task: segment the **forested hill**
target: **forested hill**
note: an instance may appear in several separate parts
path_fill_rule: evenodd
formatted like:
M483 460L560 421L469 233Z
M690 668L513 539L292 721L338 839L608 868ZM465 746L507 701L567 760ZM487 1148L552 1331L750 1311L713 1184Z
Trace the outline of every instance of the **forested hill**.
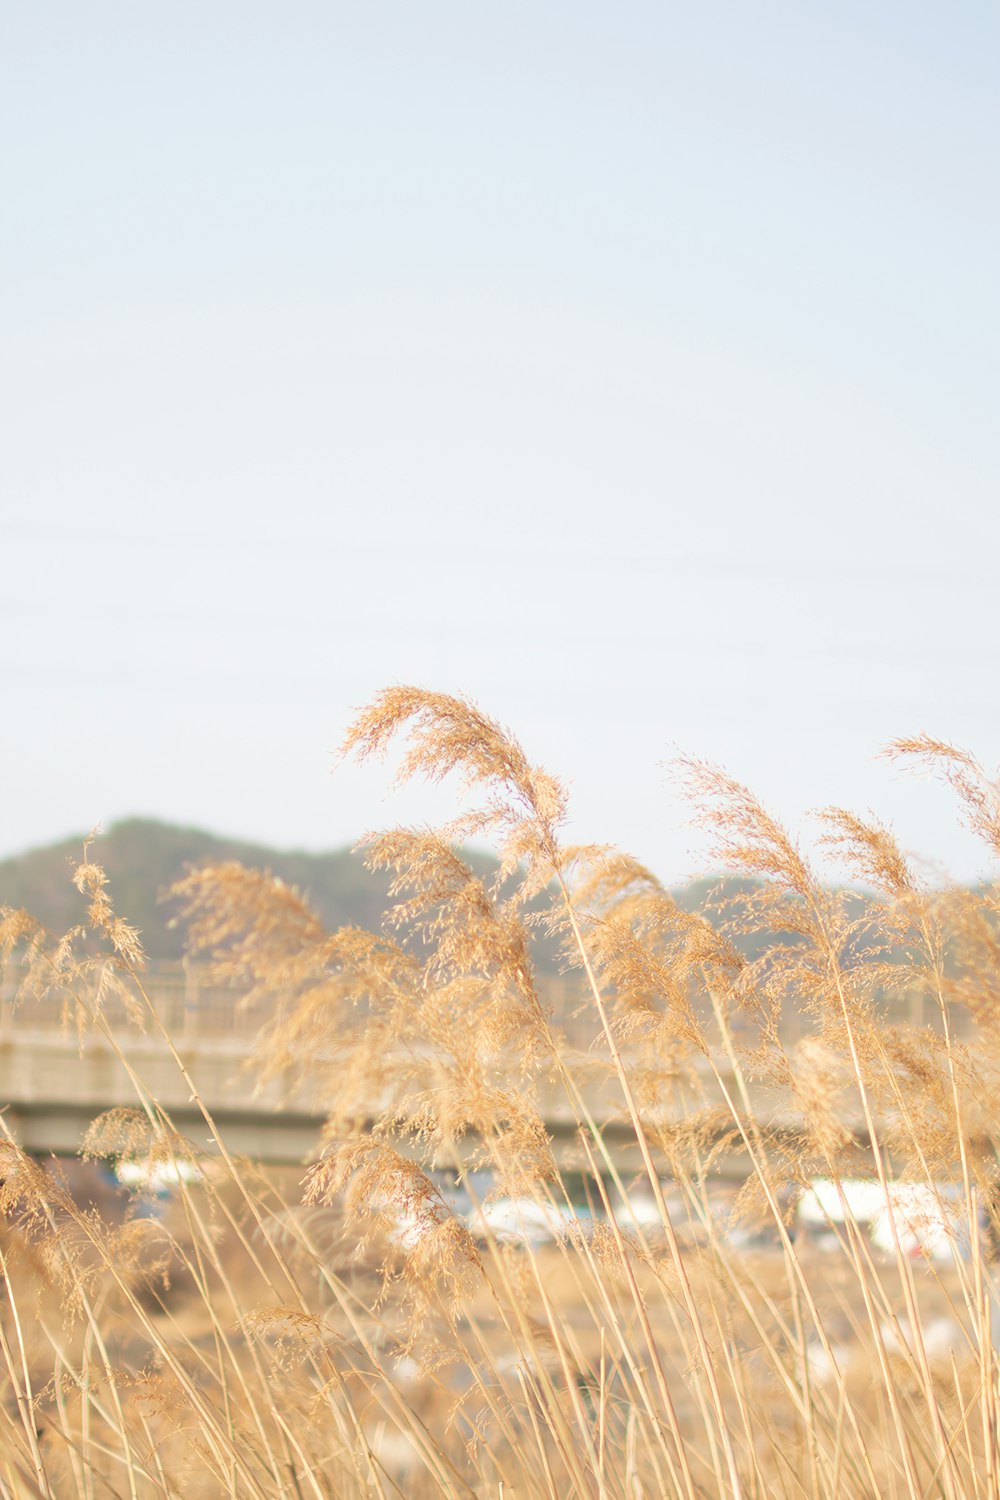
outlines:
M386 878L368 873L361 856L346 849L323 854L279 850L149 819L134 818L117 823L95 843L91 857L105 868L117 912L140 929L147 954L154 959L174 959L183 956L183 932L168 925L172 910L161 898L165 890L191 866L230 861L269 871L302 890L328 926L338 927L347 923L377 928L386 907ZM83 918L84 902L72 883L72 866L82 857L83 839L79 838L40 848L0 862L0 905L23 907L52 930L60 933Z
M105 868L117 912L140 930L147 954L154 960L178 959L183 955L184 931L168 925L175 910L161 898L167 889L192 866L231 861L269 871L302 891L329 929L349 924L377 930L387 907L387 876L367 872L361 855L346 849L325 853L279 850L149 819L132 818L115 824L96 842L91 856ZM56 934L83 920L85 902L72 884L72 867L82 856L83 836L0 861L0 906L23 907ZM688 910L701 909L720 886L713 880L702 880L672 892L679 905ZM543 971L559 967L553 947L540 939L534 945L536 962ZM465 854L478 873L488 875L494 866L489 856ZM759 950L768 935L762 933L739 944L748 954ZM747 883L731 879L724 882L730 894Z

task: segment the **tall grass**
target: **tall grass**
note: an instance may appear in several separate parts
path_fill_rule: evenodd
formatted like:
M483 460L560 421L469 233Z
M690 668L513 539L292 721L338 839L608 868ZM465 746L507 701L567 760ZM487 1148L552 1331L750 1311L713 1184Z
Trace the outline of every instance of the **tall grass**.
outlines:
M924 884L883 826L835 808L822 813L821 850L843 864L843 888L819 880L806 853L744 788L716 769L689 761L676 767L730 882L709 914L683 911L650 871L612 848L564 844L565 792L503 729L463 699L395 687L357 717L343 748L360 761L403 741L399 778L459 776L476 807L442 830L398 829L366 840L364 858L393 878L386 930L327 932L302 896L265 874L230 865L191 871L172 892L198 960L273 1017L256 1048L259 1077L291 1072L324 1083L329 1117L312 1161L293 1179L231 1155L205 1107L210 1154L186 1142L129 1064L129 1033L107 1019L111 995L170 1052L198 1105L198 1090L145 985L139 937L116 912L89 847L74 875L86 912L71 933L49 935L24 912L3 912L4 959L18 965L20 1005L59 994L69 1024L101 1036L131 1072L136 1106L98 1119L80 1146L85 1157L161 1164L176 1182L166 1214L104 1213L81 1205L55 1170L26 1157L1 1121L0 1485L9 1496L569 1497L997 1496L998 1480L993 1248L997 1168L998 894ZM971 757L925 738L897 743L891 754L939 769L992 853L1000 853L1000 791ZM539 937L577 980L577 1013L551 1015L534 972ZM524 1239L502 1231L495 1200L530 1200L558 1235ZM491 842L499 861L494 881L476 876L459 853L467 842ZM829 1222L805 1233L795 1206L820 1178ZM876 1235L858 1206L857 1178L882 1209ZM463 1216L445 1187L451 1177L469 1194ZM901 1021L901 998L927 1021Z

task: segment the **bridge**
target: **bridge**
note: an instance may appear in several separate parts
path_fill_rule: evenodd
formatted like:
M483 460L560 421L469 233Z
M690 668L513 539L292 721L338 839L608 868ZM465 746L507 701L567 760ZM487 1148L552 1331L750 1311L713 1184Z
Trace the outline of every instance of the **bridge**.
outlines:
M183 1065L182 1069L157 1031L129 1023L118 1001L108 1007L112 1033L149 1095L168 1113L175 1127L199 1149L214 1150L211 1133L185 1074L189 1077L229 1152L274 1164L300 1163L315 1152L327 1114L317 1085L297 1080L275 1080L260 1088L253 1063L253 1042L270 1016L260 1008L246 1008L237 991L207 986L196 967L159 964L145 975L146 988ZM135 1107L139 1101L127 1068L112 1041L92 1028L80 1040L56 1000L13 1002L17 975L9 970L0 983L0 1108L15 1139L32 1154L75 1154L90 1123L105 1111L116 1106ZM585 1086L586 1104L622 1171L639 1167L635 1135L624 1116L618 1083L606 1076ZM539 1106L561 1167L584 1166L575 1119L555 1085L543 1091ZM571 1042L585 1048L594 1035L593 1014L573 1026L580 993L562 979L549 979L543 1000L566 1025ZM759 1117L797 1131L787 1098L758 1090L754 1101ZM717 1175L744 1178L749 1168L745 1152L732 1143L719 1153L712 1167ZM698 1107L697 1090L676 1094L667 1111L676 1118ZM721 1098L710 1083L711 1067L704 1062L702 1074L708 1098ZM717 1062L722 1075L733 1083L728 1063Z
M196 967L167 963L153 965L143 975L145 987L184 1068L155 1029L130 1022L120 1001L109 1001L105 1011L115 1043L92 1026L79 1037L72 1017L65 1016L61 1001L51 998L14 1003L17 972L8 969L0 986L0 1108L15 1139L32 1154L75 1154L89 1125L107 1109L137 1106L140 1101L118 1047L149 1095L165 1110L178 1130L200 1148L213 1149L212 1138L185 1071L230 1151L273 1163L301 1162L315 1146L325 1117L316 1095L278 1083L259 1089L252 1069L253 1043L267 1016L259 1009L246 1009L236 991L205 985Z

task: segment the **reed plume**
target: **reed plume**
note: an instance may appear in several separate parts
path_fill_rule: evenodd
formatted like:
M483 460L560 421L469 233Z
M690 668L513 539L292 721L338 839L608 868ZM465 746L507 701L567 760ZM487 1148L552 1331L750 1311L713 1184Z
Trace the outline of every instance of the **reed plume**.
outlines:
M25 912L0 912L0 945L18 1026L56 1005L85 1047L105 1048L132 1082L134 1103L103 1111L81 1141L82 1157L169 1180L169 1199L114 1194L111 1209L82 1205L60 1173L28 1156L0 1117L0 1488L13 1496L420 1496L741 1497L998 1497L997 1306L1000 936L996 886L965 889L926 880L883 822L834 807L820 812L814 854L727 772L688 758L673 766L709 839L716 890L694 911L638 860L612 848L564 843L567 792L504 728L465 698L396 686L360 712L341 746L345 762L384 757L401 744L396 780L455 778L464 805L443 829L400 828L367 836L358 855L389 879L383 929L328 931L302 891L233 863L187 871L171 892L198 974L262 1021L252 1054L257 1084L312 1099L326 1120L296 1179L233 1155L197 1084L197 1060L169 1034L137 933L118 912L90 840L74 873L81 918L66 934L49 934ZM920 736L889 747L897 761L942 774L989 854L1000 852L1000 792L974 756ZM183 1133L134 1063L139 1033L173 1061L199 1125ZM816 857L839 861L844 884L819 877ZM468 855L468 841L491 842L492 867Z

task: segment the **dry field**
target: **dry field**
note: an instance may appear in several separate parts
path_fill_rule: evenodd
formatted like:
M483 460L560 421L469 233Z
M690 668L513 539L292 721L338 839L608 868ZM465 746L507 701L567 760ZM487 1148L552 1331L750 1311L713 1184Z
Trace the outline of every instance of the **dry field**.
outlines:
M351 728L344 753L364 760L403 739L402 777L460 776L477 806L440 831L398 829L367 841L365 858L393 875L394 915L384 932L326 931L300 895L266 874L230 865L190 872L177 888L193 956L271 1018L257 1041L259 1077L320 1078L330 1114L312 1162L285 1174L231 1156L205 1113L215 1152L195 1151L134 1073L135 1108L110 1111L89 1131L70 1181L1 1138L0 1488L12 1497L534 1497L966 1497L999 1495L994 1301L997 1181L997 892L924 885L882 826L833 808L822 815L822 847L843 861L845 889L821 883L801 849L746 790L712 767L681 765L696 814L713 834L718 868L748 878L712 917L682 911L650 872L615 850L562 844L565 793L501 728L465 701L398 687L382 694ZM76 872L82 920L69 934L48 934L23 912L2 914L3 956L20 971L20 1006L61 1001L68 1025L102 1034L128 1067L130 1030L107 1020L112 998L185 1069L144 986L142 951L88 847ZM1000 791L972 758L945 745L919 739L894 746L896 757L936 768L952 783L962 816L1000 854ZM539 929L559 945L584 1007L568 1032L546 1010L533 977L532 938ZM539 1101L558 1095L575 1131L575 1165L554 1153ZM488 885L462 862L461 845L487 841L497 850L500 874ZM746 1166L739 1190L722 1186L714 1170L734 1150ZM123 1193L95 1165L109 1162L153 1187ZM607 1125L631 1138L626 1166ZM760 1101L781 1096L780 1122ZM615 1099L596 1119L592 1100Z

